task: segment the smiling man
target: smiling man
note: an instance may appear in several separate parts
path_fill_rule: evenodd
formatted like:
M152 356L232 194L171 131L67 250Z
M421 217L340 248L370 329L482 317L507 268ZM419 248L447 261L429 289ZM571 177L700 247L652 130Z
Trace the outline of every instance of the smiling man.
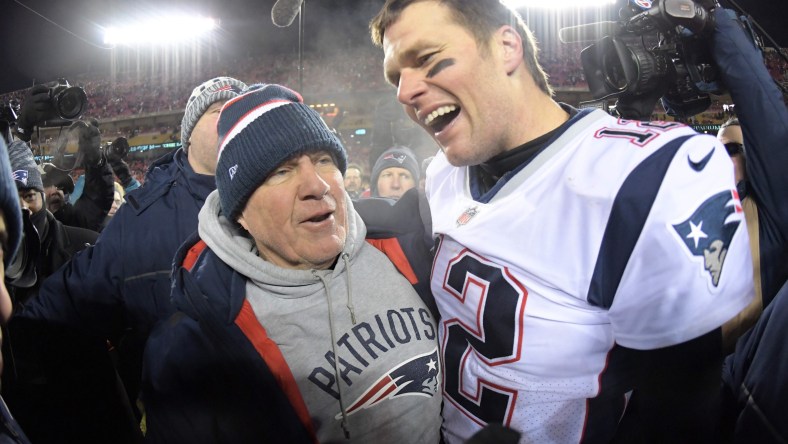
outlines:
M219 118L219 158L216 171L217 191L209 195L199 217L199 238L186 243L175 258L173 301L180 312L156 330L147 344L144 392L149 442L201 442L207 436L221 442L315 442L438 443L440 423L440 368L434 319L412 287L385 256L364 241L366 229L344 190L343 177L347 161L345 149L316 112L304 104L299 94L280 85L256 85L224 105Z
M523 442L700 442L715 441L721 350L721 325L745 308L753 294L747 233L728 156L719 142L676 122L645 122L617 119L599 110L580 110L555 102L545 74L538 62L535 39L518 14L498 0L388 0L370 25L373 41L384 49L384 72L408 115L442 147L427 169L426 192L436 244L430 285L440 314L439 332L444 372L444 437L447 444L462 443L489 424L500 423L521 432ZM704 247L714 239L715 245L714 267L704 267Z

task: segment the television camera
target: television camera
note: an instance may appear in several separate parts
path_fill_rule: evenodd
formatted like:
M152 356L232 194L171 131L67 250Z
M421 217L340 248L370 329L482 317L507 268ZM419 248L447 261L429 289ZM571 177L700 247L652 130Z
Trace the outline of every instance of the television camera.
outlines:
M661 99L667 113L675 117L684 118L703 112L711 105L710 95L725 94L717 67L711 55L709 38L715 27L713 16L709 11L715 6L713 1L673 0L628 0L627 6L620 11L621 21L598 22L560 30L559 37L564 42L595 41L581 51L581 61L590 91L595 100L584 104L602 103L608 99L617 98L616 111L622 117L641 120L649 118L657 101Z

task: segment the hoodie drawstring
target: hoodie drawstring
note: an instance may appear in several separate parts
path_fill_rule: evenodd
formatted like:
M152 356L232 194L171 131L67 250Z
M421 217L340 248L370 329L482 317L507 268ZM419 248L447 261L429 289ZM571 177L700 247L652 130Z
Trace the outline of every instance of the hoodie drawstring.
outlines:
M313 276L320 280L324 287L328 304L328 314L332 352L334 353L333 365L339 398L339 402L342 416L341 425L346 439L350 439L349 423L345 406L344 406L338 366L338 356L336 348L335 333L331 302L330 290L328 284L324 278L318 274L317 270L312 270ZM351 314L353 318L353 313L351 309Z
M342 257L345 264L345 271L347 282L347 302L346 306L350 313L352 324L355 325L357 324L354 310L354 306L352 300L352 292L351 277L349 259L349 253L343 253Z

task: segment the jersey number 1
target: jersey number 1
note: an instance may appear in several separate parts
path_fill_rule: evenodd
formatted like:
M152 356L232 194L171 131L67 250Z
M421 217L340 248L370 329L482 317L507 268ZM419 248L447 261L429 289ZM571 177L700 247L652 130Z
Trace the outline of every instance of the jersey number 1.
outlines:
M466 250L450 262L444 289L464 304L474 304L464 308L464 312L475 313L475 322L469 325L456 318L444 321L444 345L443 349L445 376L445 394L452 403L476 422L481 424L496 423L509 425L517 398L517 390L486 380L482 377L469 381L465 377L476 372L466 370L468 358L473 352L483 365L492 367L518 361L521 353L524 309L528 291L506 269ZM468 298L469 290L478 293L478 298ZM475 384L475 391L469 392L466 388Z

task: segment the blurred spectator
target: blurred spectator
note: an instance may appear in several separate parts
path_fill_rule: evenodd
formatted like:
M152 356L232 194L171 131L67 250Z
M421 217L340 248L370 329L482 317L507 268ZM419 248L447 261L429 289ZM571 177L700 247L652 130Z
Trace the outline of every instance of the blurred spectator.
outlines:
M370 180L370 196L398 199L407 191L417 185L420 175L420 167L415 155L409 148L401 146L395 146L384 151L377 160L373 167Z
M107 226L112 219L115 214L122 204L125 203L125 191L122 185L116 182L114 184L114 194L113 203L102 225L102 230Z
M362 187L362 183L363 171L360 165L353 163L349 163L345 173L344 182L345 189L353 200L359 198L364 189Z

